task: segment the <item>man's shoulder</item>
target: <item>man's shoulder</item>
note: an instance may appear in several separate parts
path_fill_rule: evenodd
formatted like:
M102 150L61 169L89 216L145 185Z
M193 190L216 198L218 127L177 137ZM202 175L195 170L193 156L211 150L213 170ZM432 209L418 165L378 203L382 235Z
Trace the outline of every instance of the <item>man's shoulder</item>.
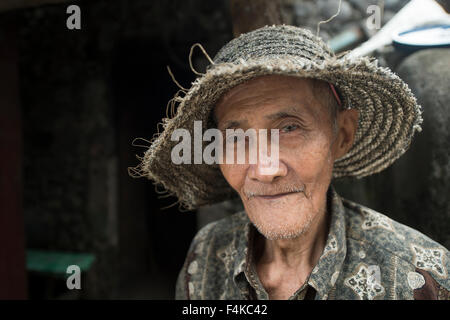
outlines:
M399 254L400 258L407 258L411 256L411 253L415 252L414 247L436 248L448 254L448 250L443 246L417 230L396 221L381 213L360 204L344 199L343 203L346 210L347 232L350 237L380 246L380 249L390 250Z
M176 299L219 299L223 294L225 289L222 285L226 283L226 279L236 260L242 260L244 253L235 251L235 246L244 235L246 226L249 221L245 212L239 212L208 224L201 228L194 237L192 241L186 257L185 262L178 276L176 288Z
M214 237L217 238L229 234L233 234L240 231L244 231L245 226L249 221L245 211L241 211L223 218L216 221L211 222L202 227L197 233L194 238L197 241L205 241L209 240Z
M448 272L450 269L450 253L445 247L430 238L419 231L398 222L381 213L357 203L343 199L346 215L346 227L347 237L356 242L363 243L365 247L370 247L373 254L378 256L378 259L383 260L387 257L391 257L401 261L404 266L408 265L412 268L418 270L423 270L430 274L439 284L447 290L450 290L450 283L448 279Z

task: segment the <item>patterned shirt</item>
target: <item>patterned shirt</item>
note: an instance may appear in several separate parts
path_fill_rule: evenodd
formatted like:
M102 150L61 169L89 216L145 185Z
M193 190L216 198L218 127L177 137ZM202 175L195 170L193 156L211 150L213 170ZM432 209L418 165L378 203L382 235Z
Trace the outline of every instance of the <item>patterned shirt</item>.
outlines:
M327 196L327 211L330 216L330 228L324 249L317 263L305 282L289 299L441 299L450 300L448 272L450 257L447 249L419 232L397 222L378 212L342 198L330 187ZM209 224L200 230L192 241L184 264L179 274L176 286L176 299L225 299L229 300L244 299L269 299L268 294L259 280L252 257L253 239L256 229L243 211Z

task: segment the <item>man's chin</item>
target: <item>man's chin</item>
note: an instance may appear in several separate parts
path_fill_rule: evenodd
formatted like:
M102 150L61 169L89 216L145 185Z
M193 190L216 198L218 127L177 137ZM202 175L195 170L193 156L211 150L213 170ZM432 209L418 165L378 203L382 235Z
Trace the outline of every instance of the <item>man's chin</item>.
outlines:
M313 215L312 211L304 197L295 195L287 197L285 201L269 201L254 199L247 202L244 206L248 216L253 224L264 237L270 240L287 239L293 239L299 237L309 229Z
M272 213L270 217L266 217L262 216L257 217L249 215L249 217L253 224L259 232L266 238L270 240L293 239L298 237L305 233L309 229L311 222L311 217L303 216L302 219L297 219L300 217L286 217L286 212L284 216L280 214Z
M305 208L310 206L306 198L300 194L290 194L292 195L285 196L278 198L270 199L259 197L255 197L244 202L244 206L256 214L261 213L269 212L273 216L281 217L294 210L297 215L299 212L306 211Z
M254 225L261 235L263 235L266 239L271 240L279 240L294 239L299 237L306 231L305 228L293 229L286 229L272 228L254 224Z

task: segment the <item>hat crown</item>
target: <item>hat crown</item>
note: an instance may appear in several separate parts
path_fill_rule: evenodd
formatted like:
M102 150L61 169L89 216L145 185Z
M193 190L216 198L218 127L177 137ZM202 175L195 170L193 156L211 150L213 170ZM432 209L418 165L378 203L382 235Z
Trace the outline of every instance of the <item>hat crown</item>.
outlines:
M292 58L298 58L302 59L313 60L317 62L326 60L334 55L332 51L322 39L312 34L309 30L293 26L281 25L276 25L272 26L266 26L244 34L232 40L222 47L214 58L214 64L227 63L233 63L237 64L251 59L268 59L279 58L282 56L289 56Z

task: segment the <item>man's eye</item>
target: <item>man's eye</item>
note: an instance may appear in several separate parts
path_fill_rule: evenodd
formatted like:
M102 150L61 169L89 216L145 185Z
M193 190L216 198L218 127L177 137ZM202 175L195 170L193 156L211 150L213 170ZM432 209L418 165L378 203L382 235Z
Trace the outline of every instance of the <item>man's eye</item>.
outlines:
M298 126L294 124L290 124L292 125L287 125L283 127L282 127L281 131L286 133L289 132L293 131L299 128L298 127Z

